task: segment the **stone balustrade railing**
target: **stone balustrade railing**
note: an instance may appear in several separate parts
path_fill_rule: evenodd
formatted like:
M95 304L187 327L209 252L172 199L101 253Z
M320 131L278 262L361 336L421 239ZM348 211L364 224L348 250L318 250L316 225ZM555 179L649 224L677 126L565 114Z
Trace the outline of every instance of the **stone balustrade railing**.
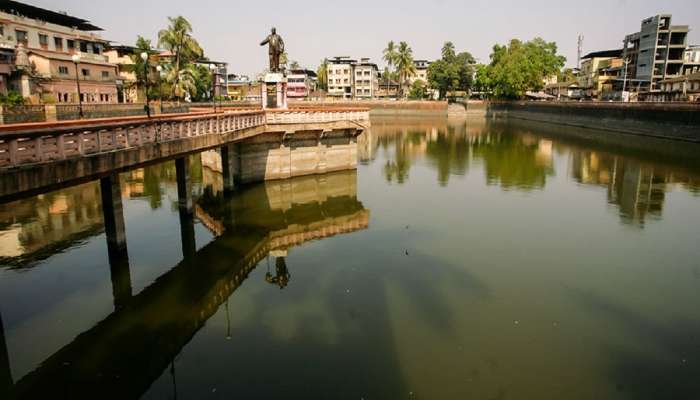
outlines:
M155 118L150 120L141 118L123 118L116 120L92 120L88 126L87 121L71 121L67 123L42 124L22 124L18 126L7 126L0 132L0 168L15 167L30 164L61 160L133 148L148 144L158 143L204 135L228 133L265 124L265 114L261 111L255 112L195 115ZM7 128L16 128L9 132ZM31 129L34 125L39 129Z
M333 109L334 108L322 109L302 109L278 110L268 111L266 116L268 125L278 124L309 123L318 123L342 121L364 121L369 120L369 109L351 108L343 109L339 108Z
M145 145L159 143L212 134L225 134L254 127L277 124L314 123L345 121L362 121L369 120L369 109L337 109L266 111L228 111L221 113L202 113L173 116L161 116L150 119L135 117L69 121L51 123L33 123L0 126L0 168L9 168L87 156L135 148Z

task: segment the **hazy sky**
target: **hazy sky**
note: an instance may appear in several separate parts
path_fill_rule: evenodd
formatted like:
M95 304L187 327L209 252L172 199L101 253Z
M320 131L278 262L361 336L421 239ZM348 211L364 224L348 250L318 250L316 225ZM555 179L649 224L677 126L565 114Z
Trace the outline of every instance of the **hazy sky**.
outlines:
M258 45L273 25L284 38L290 59L315 69L322 57L345 55L357 58L369 57L381 65L381 51L389 40L406 41L413 49L415 58L438 59L443 41L453 40L458 51L469 51L482 62L488 61L491 47L496 43L504 43L511 38L529 39L538 36L558 44L561 52L567 57L569 66L575 66L577 34L584 34L584 52L621 47L624 35L638 30L642 19L660 13L673 13L673 24L691 25L690 44L700 44L700 35L693 28L700 29L700 0L591 0L584 2L537 0L425 0L421 1L353 0L340 2L328 0L283 1L267 0L247 1L217 0L22 0L27 3L54 10L62 10L88 20L105 29L104 38L120 43L133 44L138 34L151 38L155 45L158 30L166 25L168 16L183 15L192 23L196 37L210 58L229 62L229 72L253 75L265 67L268 52Z

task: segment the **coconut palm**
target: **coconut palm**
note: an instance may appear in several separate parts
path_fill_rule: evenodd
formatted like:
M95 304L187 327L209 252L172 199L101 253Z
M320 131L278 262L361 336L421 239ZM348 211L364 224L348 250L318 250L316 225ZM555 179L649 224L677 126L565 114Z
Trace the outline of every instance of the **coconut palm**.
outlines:
M169 27L158 32L158 44L172 53L174 60L171 66L171 72L169 76L174 81L171 81L175 97L180 98L176 93L184 87L189 85L188 83L180 84L179 80L183 77L189 76L187 72L183 72L188 64L203 56L203 52L197 41L192 36L192 26L183 16L169 17Z
M173 96L178 99L183 99L187 97L194 97L197 93L197 81L198 73L196 70L196 66L191 64L177 70L173 63L166 68L166 73L165 77L166 81L171 82L171 88Z
M414 62L412 49L408 45L407 43L402 41L399 44L395 61L395 65L399 76L399 89L402 96L404 92L403 88L410 77L416 74L416 70Z
M389 67L391 67L395 65L397 57L397 49L395 44L394 41L389 41L387 45L386 49L383 50L383 57L384 61L386 61Z

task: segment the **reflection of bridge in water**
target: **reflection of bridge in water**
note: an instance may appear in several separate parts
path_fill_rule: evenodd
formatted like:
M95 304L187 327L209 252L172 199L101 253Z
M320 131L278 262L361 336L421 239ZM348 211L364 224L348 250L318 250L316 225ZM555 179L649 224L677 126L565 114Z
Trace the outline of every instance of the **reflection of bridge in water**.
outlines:
M277 256L278 274L286 272L285 256L289 249L307 242L368 228L370 214L356 198L356 171L349 171L320 176L304 177L258 185L232 197L208 190L195 208L197 217L218 237L198 251L195 251L194 235L182 234L185 259L134 297L131 293L128 254L124 251L110 251L113 291L116 311L52 355L33 371L13 383L4 337L0 335L0 393L5 398L27 399L42 398L138 398L165 371L182 349L260 262L271 254ZM188 203L180 202L183 232L193 232L193 213L187 211ZM269 278L282 287L280 280L290 279L288 275Z

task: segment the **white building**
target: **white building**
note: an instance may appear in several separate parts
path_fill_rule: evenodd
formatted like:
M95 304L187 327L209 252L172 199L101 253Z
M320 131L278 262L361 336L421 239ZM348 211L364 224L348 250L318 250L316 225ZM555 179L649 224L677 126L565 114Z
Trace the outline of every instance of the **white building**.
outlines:
M336 57L329 60L327 69L328 83L328 95L332 97L343 98L353 98L354 72L356 61L347 57Z
M362 58L360 63L354 66L354 94L355 98L368 98L370 99L376 97L379 84L379 70L377 65L370 62L369 58Z

